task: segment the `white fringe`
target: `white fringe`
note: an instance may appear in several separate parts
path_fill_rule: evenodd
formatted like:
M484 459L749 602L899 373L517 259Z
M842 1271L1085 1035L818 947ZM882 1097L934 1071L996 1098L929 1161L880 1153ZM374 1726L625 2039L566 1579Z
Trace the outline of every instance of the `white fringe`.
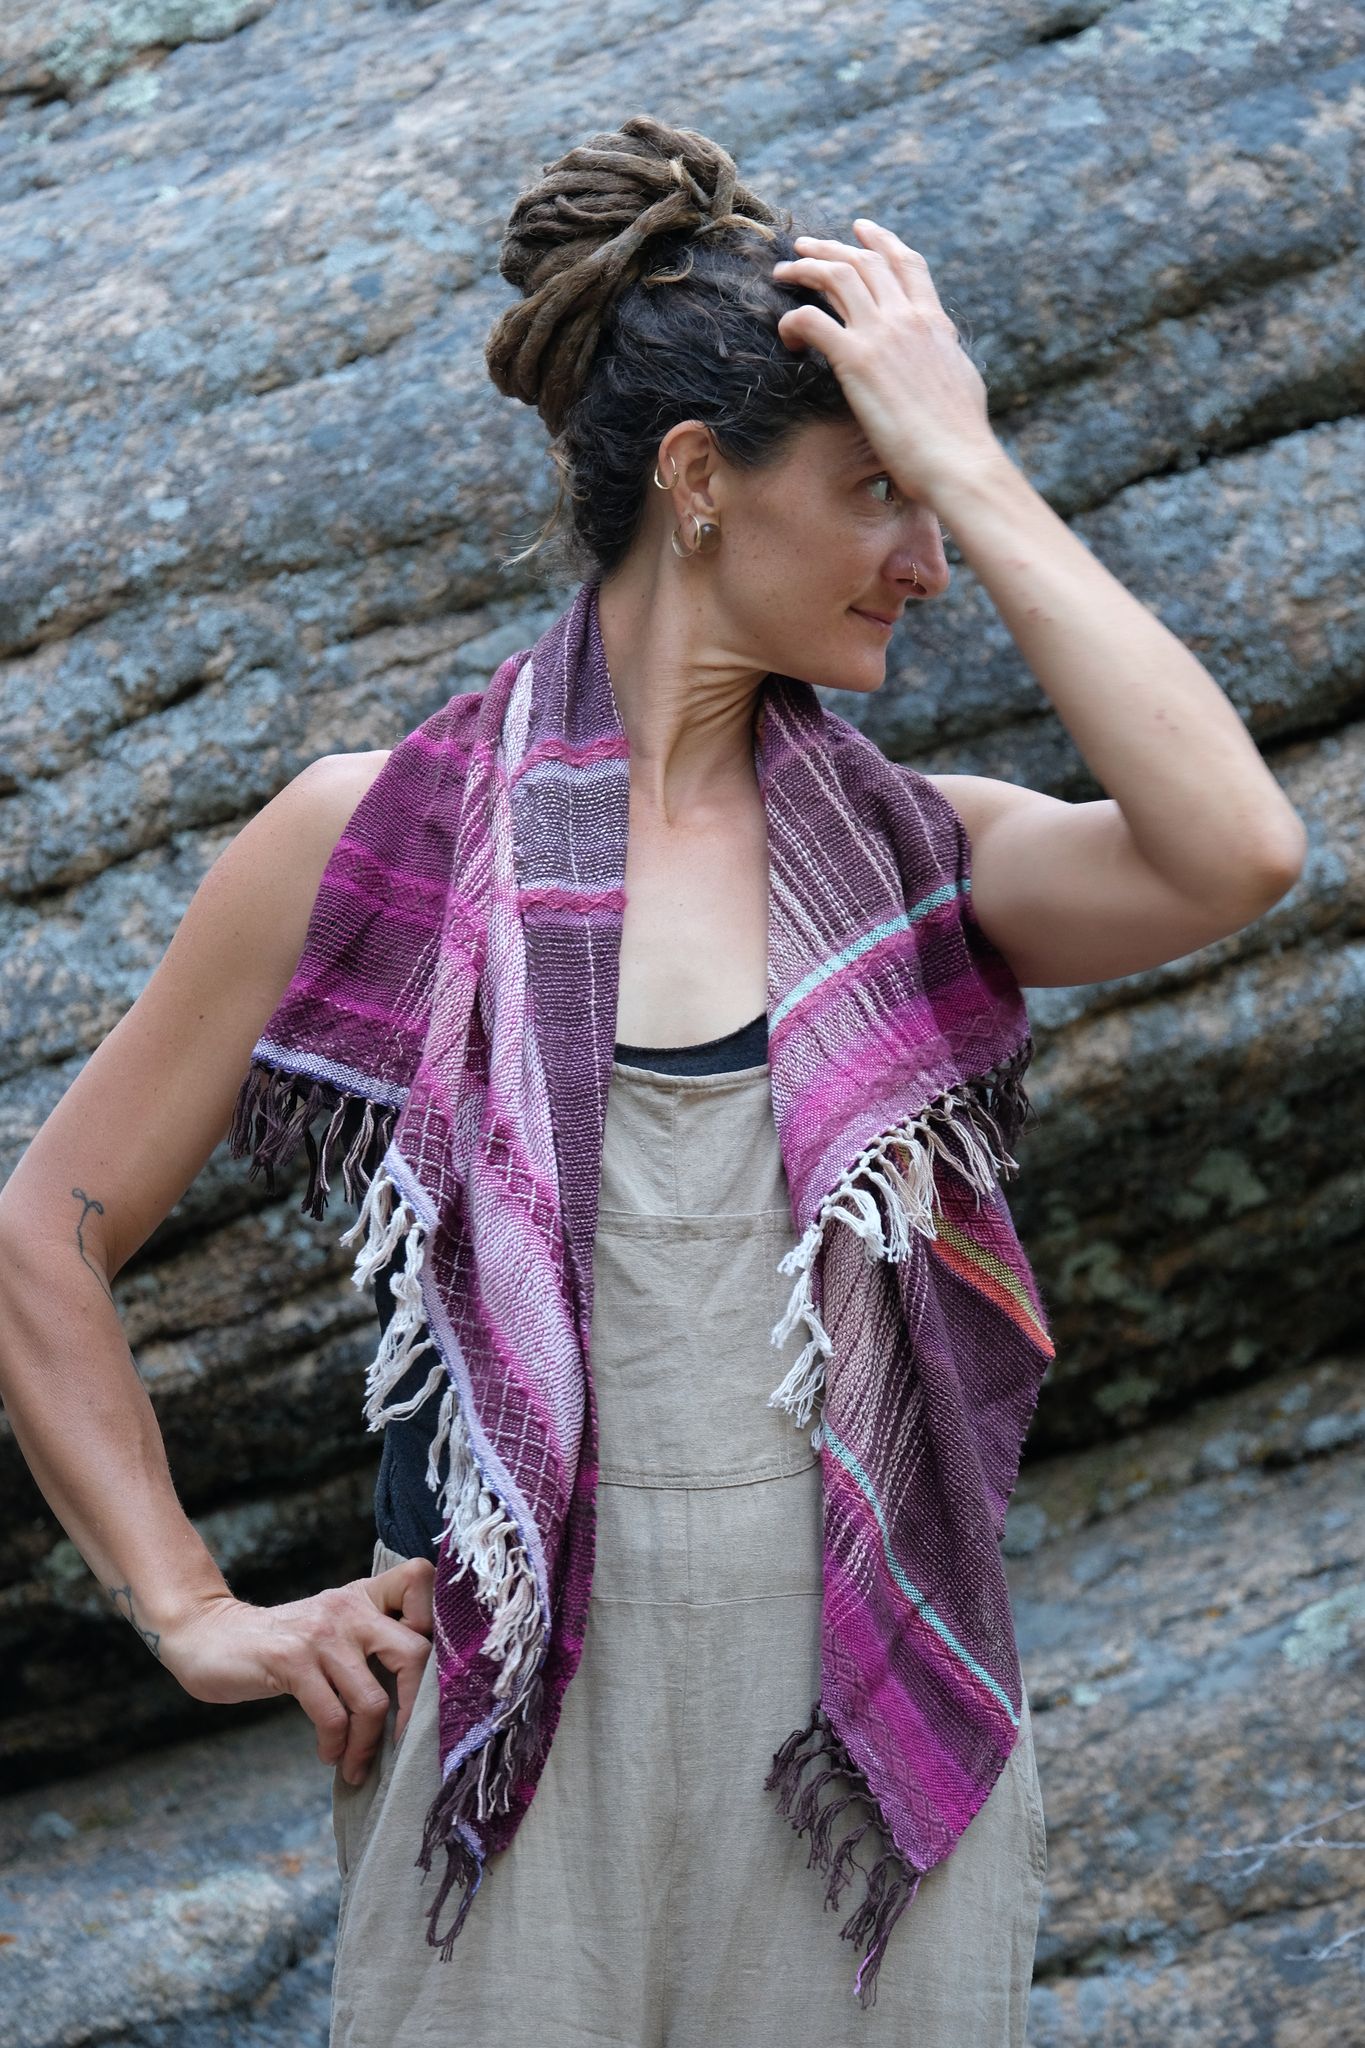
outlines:
M785 1312L771 1332L771 1342L779 1348L799 1322L804 1323L811 1336L766 1404L789 1411L798 1427L806 1427L823 1392L833 1345L812 1299L812 1270L828 1224L838 1218L862 1239L868 1263L883 1259L895 1263L910 1255L913 1231L936 1239L934 1161L936 1152L948 1161L979 1193L990 1194L1003 1170L1017 1164L1003 1149L998 1158L966 1110L967 1092L954 1089L877 1136L842 1174L799 1241L779 1262L778 1271L797 1275ZM819 1423L811 1435L812 1448L820 1447Z
M485 1482L472 1449L456 1391L439 1356L420 1392L401 1404L390 1398L416 1358L434 1347L426 1322L420 1282L427 1235L410 1204L382 1169L373 1175L355 1223L339 1239L346 1246L363 1237L351 1277L357 1290L369 1287L403 1242L404 1266L389 1277L395 1308L367 1374L364 1414L371 1432L412 1415L439 1385L446 1384L427 1463L427 1478L460 1564L455 1578L472 1569L478 1598L493 1619L481 1650L503 1665L493 1688L498 1699L518 1690L524 1665L533 1661L543 1639L535 1577L515 1523ZM438 1475L441 1449L448 1448L448 1473L443 1485Z

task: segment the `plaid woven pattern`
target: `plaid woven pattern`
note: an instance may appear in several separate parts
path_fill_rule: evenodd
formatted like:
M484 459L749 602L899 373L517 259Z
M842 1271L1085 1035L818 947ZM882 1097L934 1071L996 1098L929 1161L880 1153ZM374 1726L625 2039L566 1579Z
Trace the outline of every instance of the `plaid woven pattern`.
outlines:
M448 1958L492 1854L509 1847L537 1783L584 1640L594 1546L599 1433L588 1343L602 1143L615 1037L630 768L589 581L532 648L505 660L482 692L455 697L398 743L337 842L319 889L296 974L262 1034L239 1095L230 1145L267 1176L307 1146L307 1214L324 1215L333 1170L360 1211L348 1232L360 1288L396 1257L393 1313L367 1377L365 1413L372 1429L442 1393L427 1473L444 1521L434 1587L440 1766L417 1863L442 1858L427 1937ZM823 1681L804 1728L776 1731L769 1790L810 1844L831 1905L860 1872L861 1898L839 1932L863 1949L852 1992L866 2006L889 1935L926 1871L948 1855L1002 1771L1018 1734L1022 1682L999 1543L1025 1437L1053 1348L1042 1301L1001 1190L1028 1107L1022 1081L1033 1048L1018 982L972 914L969 844L957 814L923 774L888 759L799 679L769 675L758 696L753 759L767 817L770 874L768 1004L772 1105L800 1240L781 1263L793 1286L774 1344L800 1326L807 1342L770 1398L820 1448L824 1491ZM430 1361L426 1385L398 1408L393 1393L418 1357Z

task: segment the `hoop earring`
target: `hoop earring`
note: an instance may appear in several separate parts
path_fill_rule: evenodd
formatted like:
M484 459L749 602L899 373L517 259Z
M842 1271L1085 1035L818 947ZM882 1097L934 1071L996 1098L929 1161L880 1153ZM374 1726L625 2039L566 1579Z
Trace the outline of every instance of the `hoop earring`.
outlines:
M685 517L693 522L696 537L693 545L680 544L681 526L674 527L671 537L672 550L681 558L712 553L719 546L721 539L721 530L718 524L712 521L700 519L696 513L688 513Z
M669 490L675 487L677 482L677 472L676 463L674 467L674 475L671 483L665 484L659 475L657 460L653 472L653 483L662 490Z

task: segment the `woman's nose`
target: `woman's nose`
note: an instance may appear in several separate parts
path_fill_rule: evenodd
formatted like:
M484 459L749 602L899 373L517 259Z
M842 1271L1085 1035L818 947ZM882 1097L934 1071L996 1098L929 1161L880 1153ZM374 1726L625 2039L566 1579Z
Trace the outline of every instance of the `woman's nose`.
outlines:
M947 590L951 580L951 570L947 560L939 527L936 523L917 533L912 542L898 552L895 568L896 580L903 583L911 597L937 597Z

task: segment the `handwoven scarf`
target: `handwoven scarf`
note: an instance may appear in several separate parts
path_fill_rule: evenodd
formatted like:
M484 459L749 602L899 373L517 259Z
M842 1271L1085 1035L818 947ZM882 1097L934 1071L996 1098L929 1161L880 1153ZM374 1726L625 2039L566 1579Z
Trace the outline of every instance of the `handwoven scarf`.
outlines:
M442 1392L427 1472L444 1522L433 1587L440 1771L416 1864L446 1855L426 1938L447 1960L493 1853L508 1847L532 1799L585 1638L593 1565L600 1438L589 1352L601 1152L615 1037L629 806L629 758L589 581L531 649L505 659L483 691L455 696L395 745L329 857L295 975L254 1049L229 1142L267 1176L307 1145L306 1214L323 1216L336 1163L352 1203L357 1288L391 1263L395 1308L368 1373L364 1415L373 1431ZM1024 1439L1052 1350L1043 1304L999 1186L1029 1106L1021 1083L1033 1049L1018 983L972 913L969 844L957 813L922 773L892 762L800 679L768 674L758 693L752 743L769 836L768 1023L772 1106L799 1239L779 1265L794 1280L774 1345L801 1324L809 1339L769 1397L820 1449L823 1486L822 1684L805 1725L778 1739L766 1785L809 1846L832 1906L858 1869L866 1885L840 1934L865 1948L852 1991L866 2007L893 1924L981 1807L1018 1738L1022 1683L1000 1543ZM427 1352L427 1383L399 1405L393 1392ZM882 1852L864 1865L853 1850L871 1827ZM437 1923L452 1888L459 1904L444 1935ZM833 1822L856 1807L836 1846Z

